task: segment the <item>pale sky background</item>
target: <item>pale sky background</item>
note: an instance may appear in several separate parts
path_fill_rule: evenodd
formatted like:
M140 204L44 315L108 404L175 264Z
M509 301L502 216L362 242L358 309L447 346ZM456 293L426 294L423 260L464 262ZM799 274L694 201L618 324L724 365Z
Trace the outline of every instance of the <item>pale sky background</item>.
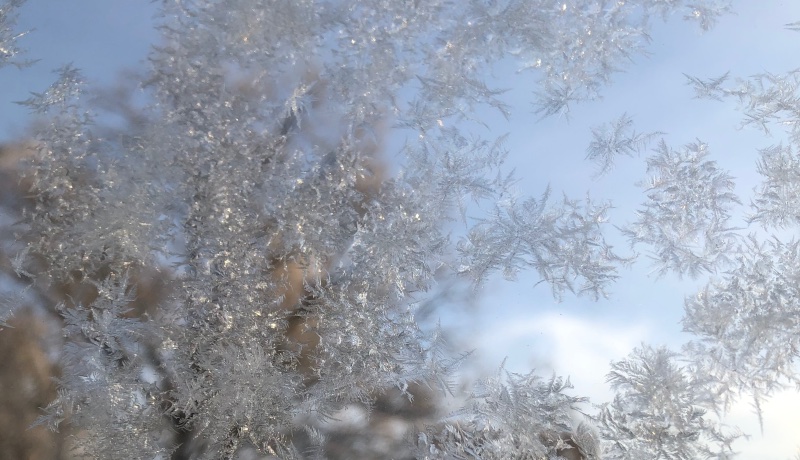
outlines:
M778 130L769 138L751 128L736 130L742 118L734 103L696 100L682 73L704 78L717 77L730 70L732 77L767 72L778 74L799 67L800 33L784 30L783 24L800 20L800 1L733 1L735 15L724 16L713 30L703 35L693 24L675 20L654 30L650 57L638 57L626 73L614 76L612 86L603 90L603 100L581 104L572 110L569 121L555 118L537 122L537 118L516 111L508 128L491 128L509 131L513 165L524 180L520 183L521 194L538 196L549 181L555 193L564 190L576 199L589 190L593 199L611 199L616 207L609 220L618 224L630 222L645 195L633 183L646 178L645 154L640 158L619 158L616 169L599 179L592 178L597 166L583 158L591 138L591 127L613 120L625 112L633 117L637 132L663 131L667 144L676 148L699 139L709 144L712 157L736 179L739 196L746 204L760 178L755 171L756 149L779 143ZM487 363L497 363L508 356L507 368L522 373L534 368L545 374L570 375L576 394L589 396L594 402L610 401L612 394L604 381L611 360L621 359L642 342L655 346L666 345L675 350L692 337L680 331L684 297L692 295L704 279L692 282L668 276L658 280L647 276L650 267L645 259L626 272L613 289L609 299L597 302L566 296L561 304L554 302L547 285L532 286L536 277L521 275L515 284L499 279L487 286L478 318L463 321L463 327L480 338L472 345ZM748 400L734 407L729 421L753 436L749 441L736 443L743 459L785 460L800 452L800 394L792 390L776 395L764 408L764 436ZM509 101L529 100L530 88L513 80ZM625 253L628 246L621 240L617 248Z
M674 148L699 139L708 143L713 157L737 179L737 189L745 204L758 180L755 170L756 150L779 142L751 129L736 130L741 118L733 103L694 100L682 72L707 79L731 70L731 75L744 77L763 72L781 73L799 66L800 33L784 30L783 24L800 20L800 0L734 0L735 15L725 16L713 30L703 35L695 25L674 20L653 30L649 57L638 56L625 73L614 76L612 85L603 90L603 100L573 106L569 121L557 117L539 121L530 104L534 88L525 75L516 75L513 68L499 68L493 73L499 87L511 88L505 98L514 105L510 123L491 114L490 131L479 133L485 137L509 132L510 166L517 169L520 196L539 196L549 182L556 200L562 191L574 198L582 198L588 189L595 200L611 199L616 207L609 220L618 224L629 222L645 195L633 183L645 178L645 154L640 158L620 158L614 171L594 180L595 164L584 160L592 127L615 119L625 112L633 117L638 132L663 131L668 144ZM608 299L597 302L568 295L557 304L545 284L534 287L535 273L521 273L516 283L495 279L488 282L478 311L441 318L464 338L455 345L476 349L476 360L493 369L506 357L508 370L525 373L534 367L542 375L570 375L576 393L599 403L612 397L604 379L610 361L621 359L642 342L655 346L667 345L676 350L689 338L680 327L684 298L703 282L687 282L668 276L658 280L648 276L649 267L645 261L624 272ZM19 71L10 66L0 70L0 142L19 137L28 121L27 110L10 102L27 98L29 91L43 91L53 80L52 70L71 61L92 81L112 85L122 69L141 66L156 35L151 25L156 5L147 0L29 0L22 12L19 27L36 29L21 42L30 57L41 60L33 67ZM800 397L795 390L776 395L764 408L764 436L747 400L733 409L730 419L753 437L737 444L742 459L787 460L800 450ZM619 251L629 253L624 241L617 241Z

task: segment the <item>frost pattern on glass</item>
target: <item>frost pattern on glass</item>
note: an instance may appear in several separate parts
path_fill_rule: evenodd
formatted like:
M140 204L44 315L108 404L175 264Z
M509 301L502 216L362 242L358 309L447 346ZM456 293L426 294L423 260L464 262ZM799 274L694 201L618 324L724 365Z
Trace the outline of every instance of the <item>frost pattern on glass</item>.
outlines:
M19 32L16 27L18 10L25 2L25 0L4 0L0 5L0 69L8 65L13 65L17 67L23 67L31 65L31 61L18 59L25 51L18 46L18 40L30 32Z
M632 157L641 153L655 137L664 134L660 132L644 133L637 133L633 128L633 119L624 114L611 123L591 129L593 138L588 147L586 159L598 163L599 169L597 174L602 175L613 169L615 158L621 155Z
M800 216L797 212L800 207L800 159L794 154L791 146L777 145L760 150L761 157L757 164L758 172L763 178L763 182L758 188L751 204L754 211L748 219L752 222L757 222L766 227L783 227L800 223Z
M606 295L606 289L617 277L617 265L626 261L612 251L613 247L605 241L601 228L606 221L606 213L610 204L595 205L588 197L584 203L564 197L560 205L548 206L550 192L548 188L539 200L529 199L519 204L514 200L508 200L498 205L491 216L475 225L458 247L462 260L459 270L480 283L493 271L501 271L506 278L513 279L522 268L534 268L541 280L550 284L555 297L559 298L566 291L581 294L587 294L596 299Z
M547 75L538 105L538 111L544 115L568 114L570 103L581 100L597 98L600 87L607 83L611 74L620 69L620 65L642 51L648 40L649 16L659 14L665 18L676 11L684 11L684 19L698 21L702 28L707 29L713 25L714 20L728 11L730 1L685 2L672 0L643 2L596 2L592 0L566 2L509 2L513 5L526 4L525 11L515 11L517 20L529 22L531 28L538 25L549 31L560 31L552 37L530 34L534 37L541 36L543 43L548 43L548 39L555 38L548 53L533 54L527 62L529 67L544 69ZM549 18L544 18L537 10L553 11ZM542 17L542 22L529 21L531 17Z
M797 305L800 294L795 279L800 273L800 247L796 241L785 243L775 239L763 243L750 236L730 270L719 280L710 282L705 288L685 301L684 329L700 338L687 344L686 349L702 365L702 371L725 383L720 388L724 403L735 400L741 391L754 396L757 410L762 399L788 384L799 384L796 367L800 353L800 338L798 334Z
M532 373L524 375L505 372L501 369L497 375L480 382L463 409L451 415L442 427L432 427L417 436L416 459L432 459L471 458L491 460L514 459L575 458L597 459L599 446L596 434L586 426L574 426L573 411L585 400L567 395L564 391L571 388L569 381L554 377L545 381Z
M718 459L727 459L735 457L730 444L742 435L738 431L719 425L709 411L714 409L714 395L710 393L707 379L701 373L679 366L677 362L678 355L664 348L655 349L644 345L634 350L626 359L612 363L607 379L616 394L613 402L602 405L595 421L604 445L602 458L631 460L664 458L690 460L699 458Z
M769 135L773 126L781 126L788 132L793 143L800 144L800 68L783 74L762 73L746 79L737 78L733 84L726 85L729 79L728 73L716 78L703 79L687 75L688 83L695 91L697 97L718 100L726 98L734 98L739 102L740 108L744 115L742 126L754 126Z
M596 97L611 75L644 50L651 15L681 11L705 26L726 7L716 2L474 1L291 1L265 6L257 0L164 2L158 21L164 39L153 49L143 87L150 100L138 118L123 128L106 127L77 68L63 66L53 85L21 102L40 117L26 174L26 205L20 216L22 250L13 260L12 271L59 314L64 326L59 395L38 422L55 428L66 423L92 436L75 436L74 445L87 458L233 458L248 449L279 458L323 457L331 441L322 427L347 407L371 407L381 393L393 388L412 401L416 384L453 392L451 377L461 358L448 356L442 335L425 333L416 323L415 306L427 300L438 275L458 272L479 284L496 270L511 278L530 268L536 281L549 283L556 298L569 291L597 298L606 295L624 262L604 239L608 204L582 200L509 199L513 176L502 169L504 145L458 129L458 121L476 121L478 109L487 106L507 116L509 109L481 78L500 59L515 57L538 89L537 108L544 116L568 112L571 103ZM413 447L421 458L449 458L465 455L502 459L580 455L596 459L598 442L592 429L573 425L571 410L583 400L565 394L565 379L508 374L484 381L462 412L420 435ZM671 180L695 177L693 184L718 181L702 199L727 200L728 178L708 163L699 163L703 172L678 168ZM702 214L728 210L692 200L698 218L672 212L678 223L724 241L724 227ZM412 133L391 174L381 158L391 125ZM467 236L454 242L445 226L459 217ZM634 132L613 152L626 154L644 140ZM9 15L3 9L0 40L8 48ZM164 291L153 299L142 294L154 284ZM490 209L473 220L467 207ZM640 238L647 243L657 236L648 230ZM725 248L706 244L712 256ZM623 119L614 130L628 133Z
M624 232L632 245L647 244L652 248L651 257L658 275L663 275L670 271L695 278L703 273L712 273L727 262L737 240L733 227L729 225L730 215L734 205L741 203L733 192L734 180L713 161L706 158L711 154L706 143L699 142L688 144L679 150L670 149L663 140L659 144L654 155L647 159L648 173L652 176L644 185L648 199L637 213L637 220L625 228Z
M734 83L728 84L729 74L707 80L687 76L698 97L716 100L732 98L738 101L740 109L743 113L742 127L755 127L771 137L782 135L773 131L777 126L788 135L788 146L781 143L761 149L757 167L764 180L757 190L751 204L753 211L749 221L759 223L766 227L783 227L797 223L797 191L800 166L795 152L800 142L800 70L794 70L782 75L768 73L756 75L747 79L735 79Z
M703 290L685 301L684 329L700 337L684 345L684 351L692 360L702 374L712 376L716 380L714 393L724 409L743 395L752 398L754 410L761 417L761 403L775 391L791 384L797 385L797 293L794 287L798 264L798 244L793 239L788 242L772 234L765 239L752 234L738 244L728 268L719 279L710 281ZM716 78L703 79L687 76L698 97L720 101L731 99L736 100L743 115L742 127L756 127L768 136L781 138L780 142L759 150L760 156L755 165L764 180L754 191L749 221L760 224L766 230L796 225L798 162L795 152L800 140L800 115L798 111L798 69L782 74L765 73L746 78L731 79L728 73Z

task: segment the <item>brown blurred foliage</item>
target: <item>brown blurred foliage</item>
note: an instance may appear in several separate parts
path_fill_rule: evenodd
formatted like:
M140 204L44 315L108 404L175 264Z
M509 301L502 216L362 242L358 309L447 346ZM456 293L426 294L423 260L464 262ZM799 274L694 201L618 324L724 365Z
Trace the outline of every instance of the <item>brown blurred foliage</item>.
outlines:
M0 330L0 458L28 460L62 459L63 435L53 432L42 426L32 426L40 414L40 409L46 406L56 395L56 384L53 378L57 375L57 370L47 352L46 334L53 331L30 308L19 311L7 322L8 326Z

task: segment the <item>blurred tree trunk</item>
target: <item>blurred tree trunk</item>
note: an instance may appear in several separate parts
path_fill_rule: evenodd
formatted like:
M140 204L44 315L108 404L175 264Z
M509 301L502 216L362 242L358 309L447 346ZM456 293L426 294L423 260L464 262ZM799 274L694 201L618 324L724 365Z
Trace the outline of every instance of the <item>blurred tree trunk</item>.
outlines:
M39 460L62 459L63 433L55 433L43 426L31 426L41 414L40 410L56 397L56 386L54 378L57 374L56 369L47 353L46 338L49 329L37 315L28 309L17 312L8 322L8 326L0 330L0 459Z

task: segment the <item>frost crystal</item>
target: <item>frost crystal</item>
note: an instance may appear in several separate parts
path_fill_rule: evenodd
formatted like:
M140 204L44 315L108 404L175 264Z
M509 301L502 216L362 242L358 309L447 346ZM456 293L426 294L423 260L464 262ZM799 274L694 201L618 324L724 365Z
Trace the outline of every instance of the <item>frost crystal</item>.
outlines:
M665 458L687 460L699 458L727 459L734 455L730 444L741 435L734 430L724 430L707 415L707 411L713 408L713 395L708 393L708 382L690 369L679 367L676 362L677 355L664 348L655 349L643 346L633 351L628 358L612 363L612 370L606 378L617 393L613 401L602 406L596 421L601 437L606 443L602 458L632 460Z
M791 147L779 145L760 150L761 158L757 164L758 172L764 177L764 181L757 191L756 195L752 202L751 206L755 211L749 219L753 222L758 222L765 226L773 226L782 227L792 224L800 223L800 215L797 211L800 207L800 160L793 152Z
M564 391L571 388L569 381L554 377L546 381L532 374L524 375L503 373L501 368L501 373L480 383L477 390L471 394L465 408L451 416L442 428L435 429L431 428L418 436L416 457L422 459L474 458L490 460L556 458L595 458L598 447L596 436L586 426L574 427L571 411L576 410L584 400L566 395ZM573 452L581 457L573 457Z
M672 270L679 275L688 275L694 278L704 272L712 272L726 263L736 241L736 235L728 223L733 205L740 202L733 192L734 182L728 174L718 168L715 162L706 159L710 153L706 144L700 142L689 144L680 150L673 150L662 140L653 156L647 160L650 181L646 185L648 199L637 213L638 219L624 230L632 245L644 243L653 247L652 259L660 276Z
M688 352L697 358L705 373L716 377L723 384L721 393L727 397L722 401L730 401L742 390L749 392L758 401L788 383L800 384L796 371L797 361L800 355L797 315L797 300L800 296L794 279L800 275L800 245L796 242L782 243L778 239L763 244L751 237L731 268L721 280L710 283L695 296L687 299L685 305L684 329L697 335L701 338L687 345Z
M0 5L0 68L10 64L19 67L29 66L33 63L29 61L20 61L17 59L24 51L17 46L17 41L29 32L23 32L21 33L16 31L16 25L18 10L25 2L25 0L4 0Z
M549 188L539 200L529 199L522 203L511 201L498 206L491 217L481 222L473 228L459 246L462 259L461 272L467 273L478 282L483 281L491 271L501 270L507 278L513 278L522 267L532 267L542 280L548 282L557 298L566 290L581 294L587 293L595 299L605 295L607 287L617 278L616 265L625 261L615 254L604 239L601 228L609 204L595 205L588 198L584 204L564 197L562 206L548 206Z
M796 69L783 75L767 73L755 75L748 80L737 79L735 85L728 87L723 84L729 79L727 73L721 77L705 80L687 75L688 83L695 88L697 97L718 100L729 97L733 97L737 99L744 114L743 126L755 126L770 135L770 126L776 125L781 126L788 132L793 143L800 143L800 93L800 70Z
M657 136L663 134L659 132L647 133L638 133L633 130L633 121L626 113L608 125L592 129L593 138L587 150L586 159L597 162L599 166L598 176L604 174L612 169L615 158L620 155L633 156L640 153Z

